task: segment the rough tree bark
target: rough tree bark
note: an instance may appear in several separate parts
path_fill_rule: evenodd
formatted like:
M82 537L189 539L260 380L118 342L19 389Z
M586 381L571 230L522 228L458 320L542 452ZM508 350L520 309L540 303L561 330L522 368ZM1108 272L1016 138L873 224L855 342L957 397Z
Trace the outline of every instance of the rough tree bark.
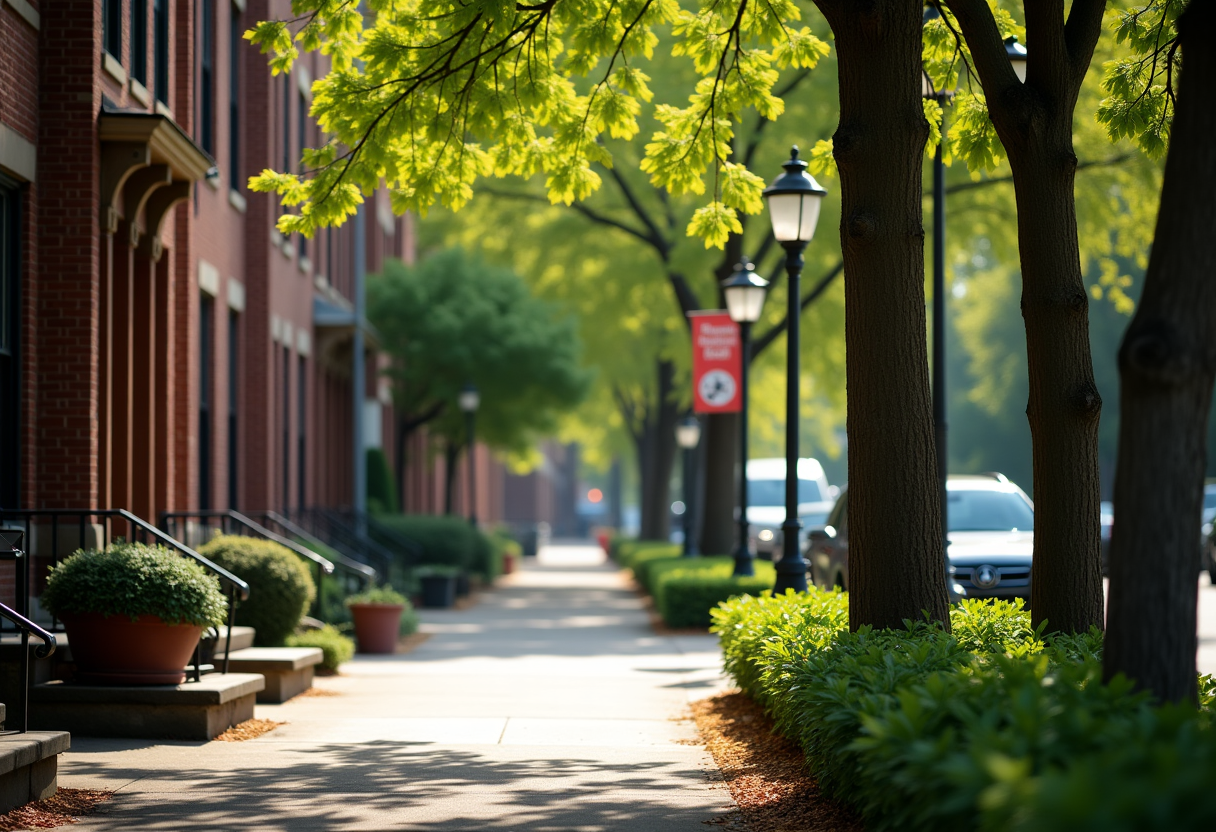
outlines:
M833 146L842 188L841 237L845 272L849 463L850 585L850 626L902 627L905 620L920 620L924 610L932 619L949 623L928 373L921 196L923 156L928 130L920 98L922 5L901 0L817 0L835 35L840 86L841 115Z
M674 435L678 413L677 398L675 394L675 367L670 361L660 360L657 364L657 387L656 398L646 415L635 438L641 484L641 497L640 538L652 540L666 540L670 534L670 484L676 449Z
M1206 453L1206 426L1216 370L1216 141L1216 3L1191 1L1178 23L1183 62L1153 247L1140 302L1120 347L1121 399L1120 432L1114 498L1117 523L1111 540L1109 613L1104 658L1105 678L1123 673L1161 701L1196 700L1197 557Z
M1088 333L1088 298L1081 275L1073 184L1078 161L1072 144L1073 112L1100 30L1105 0L1075 0L1066 21L1063 0L1025 4L1029 59L1025 84L1017 79L986 0L947 0L969 44L993 123L1010 160L1018 209L1018 232L1023 284L1021 306L1026 329L1029 387L1027 415L1032 437L1035 511L1034 554L1031 594L1033 623L1047 622L1052 631L1083 632L1104 622L1100 557L1098 425L1102 402L1094 380Z

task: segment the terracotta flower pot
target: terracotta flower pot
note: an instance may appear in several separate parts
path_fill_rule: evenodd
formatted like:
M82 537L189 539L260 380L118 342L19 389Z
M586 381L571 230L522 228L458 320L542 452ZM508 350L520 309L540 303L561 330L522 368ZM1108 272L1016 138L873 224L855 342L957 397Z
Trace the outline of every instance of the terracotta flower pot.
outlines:
M506 575L512 574L516 568L516 559L513 553L508 552L504 553L503 562L503 574Z
M158 616L144 615L134 620L125 615L104 616L99 613L62 614L73 659L76 665L76 679L83 683L136 685L147 684L180 684L186 680L185 668L190 661L203 629L198 625L164 623Z
M359 652L377 654L393 654L396 650L403 605L383 604L352 604L349 608L352 615Z

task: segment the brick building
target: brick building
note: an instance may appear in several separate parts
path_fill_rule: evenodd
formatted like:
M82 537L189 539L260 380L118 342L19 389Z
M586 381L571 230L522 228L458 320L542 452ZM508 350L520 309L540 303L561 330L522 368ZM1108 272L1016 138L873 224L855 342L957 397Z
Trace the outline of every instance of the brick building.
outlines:
M0 508L57 509L126 508L154 523L162 512L235 508L246 511L355 504L355 443L380 446L394 459L391 403L379 378L375 334L357 314L358 273L374 274L388 257L414 258L412 218L393 217L385 193L367 200L357 220L309 239L278 234L278 199L247 190L250 173L296 166L300 150L322 140L308 113L312 80L325 72L323 56L305 54L290 74L277 76L241 34L259 20L291 16L288 0L0 0L0 448ZM421 432L407 452L408 510L442 512L443 472L426 454ZM477 448L477 515L487 522L503 521L512 478L484 448ZM468 513L470 496L463 461L455 491L457 512ZM354 362L356 341L365 343L361 367ZM541 521L547 498L533 501ZM363 395L353 394L357 376L363 376Z

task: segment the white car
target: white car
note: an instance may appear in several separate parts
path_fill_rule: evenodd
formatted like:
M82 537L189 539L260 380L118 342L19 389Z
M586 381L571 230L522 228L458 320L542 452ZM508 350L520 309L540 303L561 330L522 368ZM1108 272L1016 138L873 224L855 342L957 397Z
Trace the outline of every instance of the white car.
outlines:
M785 520L785 486L786 460L779 458L749 460L747 464L749 539L758 557L769 560L779 560L783 543L782 525ZM808 529L822 526L833 505L838 490L829 485L821 465L815 458L800 458L798 462L798 515L802 525L800 533L799 552L803 547Z

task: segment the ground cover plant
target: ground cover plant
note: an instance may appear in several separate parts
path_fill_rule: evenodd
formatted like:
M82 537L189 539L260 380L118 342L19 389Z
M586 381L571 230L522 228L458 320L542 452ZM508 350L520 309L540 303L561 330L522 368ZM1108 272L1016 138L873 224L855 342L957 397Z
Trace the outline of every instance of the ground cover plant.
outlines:
M1101 633L1045 636L1018 602L965 601L950 612L951 633L931 622L908 622L906 630L848 629L848 595L814 588L804 594L742 596L721 604L712 614L729 674L772 715L778 730L801 746L824 794L856 807L871 832L883 830L1206 829L1216 822L1216 804L1206 796L1216 775L1216 732L1212 725L1213 682L1201 678L1201 707L1155 706L1122 678L1102 685Z
M354 641L332 625L327 624L320 628L308 630L288 636L286 640L287 647L313 647L322 649L323 657L320 667L324 672L331 674L337 673L340 665L348 661L353 657L355 650Z
M222 535L214 538L199 549L201 554L246 581L250 587L249 599L239 602L236 613L236 624L255 628L255 642L261 646L282 646L286 638L293 633L314 600L316 589L313 579L300 557L285 547L272 541L237 535Z

